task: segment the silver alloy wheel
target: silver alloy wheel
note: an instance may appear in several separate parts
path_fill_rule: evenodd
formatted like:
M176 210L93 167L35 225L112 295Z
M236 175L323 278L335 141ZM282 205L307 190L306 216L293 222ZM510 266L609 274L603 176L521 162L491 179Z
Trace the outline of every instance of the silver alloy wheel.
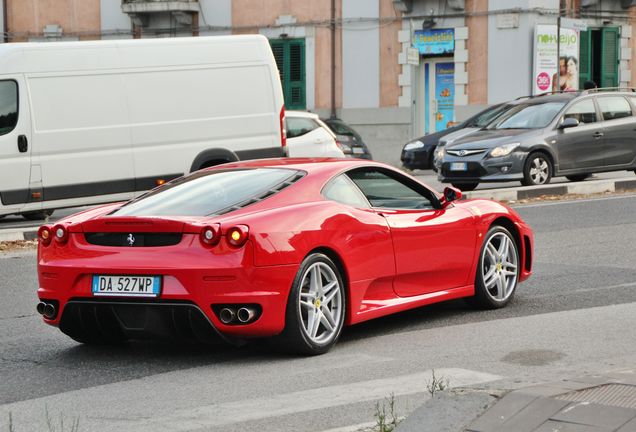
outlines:
M549 167L548 163L544 158L539 156L534 158L531 163L529 174L531 179L534 184L544 184L547 180L549 176Z
M313 343L323 345L329 343L339 332L343 311L341 286L335 273L330 266L323 262L316 262L307 268L302 278L298 305L304 333Z
M507 234L501 231L495 233L488 239L483 253L481 259L481 265L482 277L487 294L494 300L502 302L508 299L513 293L517 283L518 277L518 261L516 247L514 240Z

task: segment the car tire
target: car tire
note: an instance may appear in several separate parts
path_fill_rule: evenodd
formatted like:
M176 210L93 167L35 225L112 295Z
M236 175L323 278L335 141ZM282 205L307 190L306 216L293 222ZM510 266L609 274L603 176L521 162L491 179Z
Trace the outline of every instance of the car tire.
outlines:
M462 191L472 191L476 189L479 184L478 182L473 182L471 183L451 183L453 187L454 187Z
M346 309L346 289L339 269L329 257L321 253L312 253L303 260L292 285L287 304L285 328L278 341L280 347L291 353L307 355L319 355L328 352L336 343L341 333L344 324Z
M54 210L41 210L43 211L38 211L26 212L21 214L24 219L31 221L44 220L53 214Z
M568 181L577 182L582 181L590 177L592 175L590 174L580 174L578 175L574 175L566 176L566 179L570 180Z
M524 177L521 182L523 186L528 186L548 184L550 182L552 175L552 163L549 157L544 153L540 152L530 153L525 162L523 173Z
M477 265L474 296L468 299L470 304L481 309L493 309L505 307L512 300L519 279L520 263L518 248L514 238L506 228L495 224L488 230L481 248Z

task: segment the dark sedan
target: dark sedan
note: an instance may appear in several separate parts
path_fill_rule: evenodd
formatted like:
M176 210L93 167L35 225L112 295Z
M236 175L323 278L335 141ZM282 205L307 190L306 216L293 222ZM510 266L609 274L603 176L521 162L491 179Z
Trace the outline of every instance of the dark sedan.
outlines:
M336 118L334 119L322 119L336 136L338 146L346 156L370 160L372 159L371 153L359 134L350 126L341 120Z

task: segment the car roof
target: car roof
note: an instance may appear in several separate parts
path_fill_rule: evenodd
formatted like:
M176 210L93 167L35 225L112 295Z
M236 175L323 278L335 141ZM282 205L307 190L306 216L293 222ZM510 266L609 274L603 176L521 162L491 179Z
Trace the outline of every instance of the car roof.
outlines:
M285 116L287 117L308 118L314 119L318 119L319 117L317 114L308 112L300 111L285 111Z

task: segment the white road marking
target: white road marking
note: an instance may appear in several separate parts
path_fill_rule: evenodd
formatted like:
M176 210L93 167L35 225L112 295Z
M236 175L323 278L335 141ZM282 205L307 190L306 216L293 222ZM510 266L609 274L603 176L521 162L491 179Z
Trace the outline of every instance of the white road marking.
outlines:
M248 400L230 402L179 410L169 414L127 423L126 428L130 430L155 432L162 431L190 431L208 427L225 425L266 418L276 417L303 412L368 401L384 399L392 394L399 396L427 392L427 381L431 381L431 371L414 374L313 389ZM462 369L435 369L436 378L448 378L450 387L461 387L499 380L500 376Z

